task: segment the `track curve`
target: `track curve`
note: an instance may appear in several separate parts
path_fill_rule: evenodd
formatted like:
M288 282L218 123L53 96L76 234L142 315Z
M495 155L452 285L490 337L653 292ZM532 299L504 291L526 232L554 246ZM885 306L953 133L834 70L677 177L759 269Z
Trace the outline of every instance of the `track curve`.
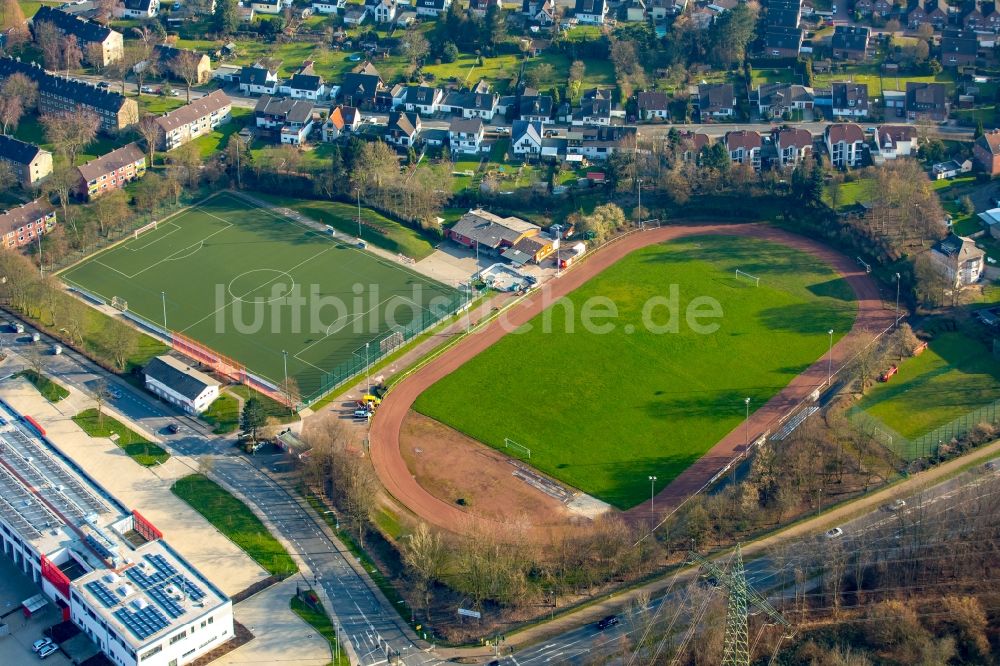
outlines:
M409 470L399 448L402 423L417 397L425 390L549 306L555 299L568 294L630 253L646 246L693 235L732 235L752 237L780 243L811 254L829 265L849 282L856 295L858 311L852 330L833 347L833 363L837 368L845 361L853 341L871 331L882 331L893 321L893 313L884 309L877 286L851 259L813 240L758 223L733 225L721 223L663 227L627 235L596 250L584 261L512 306L499 317L459 342L400 381L384 398L372 422L369 437L372 463L385 489L398 501L427 523L461 534L471 528L492 528L500 524L496 521L469 513L436 497L422 487ZM742 423L661 491L655 498L656 513L664 514L702 487L744 447L744 427ZM763 433L827 379L827 360L825 355L749 416L752 433ZM651 517L651 505L647 501L623 513L630 518L647 519Z

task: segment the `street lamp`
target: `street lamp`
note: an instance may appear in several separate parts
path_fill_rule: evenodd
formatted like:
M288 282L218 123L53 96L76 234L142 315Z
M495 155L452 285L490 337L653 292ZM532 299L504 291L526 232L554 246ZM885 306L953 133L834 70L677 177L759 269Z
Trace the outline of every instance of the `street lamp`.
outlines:
M366 342L365 346L366 364L366 381L368 389L367 392L369 395L371 392L370 376L369 355L369 342Z
M642 178L637 179L638 191L638 199L637 212L639 225L640 229L643 229L642 213L641 204L641 192Z
M745 447L744 456L749 449L749 406L751 401L750 397L746 397L744 400L746 408L745 427Z
M895 319L894 326L898 326L899 314L899 307L900 285L900 273L896 272L895 275L897 286L896 300L895 311Z
M829 329L828 333L829 335L828 367L828 387L832 386L832 341L833 329Z
M166 304L165 295L165 291L161 291L161 296L163 315L163 325L165 333L168 331L167 325Z
M288 379L287 362L288 354L286 350L282 350L283 357L284 371L284 382L287 392L288 383Z
M654 505L655 490L654 490L657 477L655 476L648 476L651 487L651 513L655 518L655 503Z

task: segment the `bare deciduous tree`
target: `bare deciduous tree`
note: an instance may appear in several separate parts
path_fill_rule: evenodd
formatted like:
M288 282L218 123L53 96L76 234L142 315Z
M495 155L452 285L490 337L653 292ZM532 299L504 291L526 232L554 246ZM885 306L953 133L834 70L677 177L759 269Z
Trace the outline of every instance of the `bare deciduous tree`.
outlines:
M200 83L200 73L199 68L201 61L201 55L189 50L182 50L170 61L170 68L175 75L185 82L186 88L186 99L189 104L191 101L191 90L192 86Z
M75 166L77 157L80 151L94 140L100 126L100 120L96 114L86 109L79 108L71 112L65 111L43 114L40 119L45 131L47 140L56 146L56 150L65 157L67 166L71 167Z

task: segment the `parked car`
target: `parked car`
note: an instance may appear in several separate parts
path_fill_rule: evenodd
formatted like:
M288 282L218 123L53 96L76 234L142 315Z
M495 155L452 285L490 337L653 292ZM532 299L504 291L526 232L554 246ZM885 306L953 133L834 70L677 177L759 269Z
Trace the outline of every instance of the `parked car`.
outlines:
M597 624L597 628L602 631L614 626L618 625L620 621L616 615L610 615L600 620Z
M53 641L48 637L44 637L37 640L32 644L32 651L37 653L39 651L49 645L53 645Z
M62 345L56 344L52 346L52 351L53 355L61 355L63 351Z
M370 418L371 414L367 409L359 409L354 410L353 414L354 418L359 419L366 419Z
M159 94L161 91L161 89L154 86L148 85L143 85L140 90L142 93L155 94Z
M100 89L108 89L111 87L110 86L109 82L105 81L102 80L97 83L97 87Z
M51 643L50 644L40 649L37 653L40 659L44 659L58 651L58 648L55 644Z
M836 527L829 530L825 533L825 537L829 539L834 539L839 537L843 535L844 533L843 529L839 527Z
M14 325L14 329L16 333L20 334L25 332L25 329L22 323L15 323Z
M179 431L179 426L175 423L170 423L166 428L167 432L170 434L177 434Z
M120 390L114 387L110 387L107 391L109 397L115 400L118 400L122 398L122 394Z
M902 509L906 506L906 502L901 499L896 499L886 507L888 511L894 512L898 511Z

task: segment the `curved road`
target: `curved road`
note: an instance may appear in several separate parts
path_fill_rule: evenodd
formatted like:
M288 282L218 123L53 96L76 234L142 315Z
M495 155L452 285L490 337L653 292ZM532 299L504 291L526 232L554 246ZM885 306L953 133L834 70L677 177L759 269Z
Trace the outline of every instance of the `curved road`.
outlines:
M714 234L747 236L778 242L810 253L831 266L849 282L857 297L858 313L852 330L833 347L833 364L839 368L847 359L854 342L871 331L881 331L893 321L892 312L885 310L876 285L852 260L820 243L763 224L701 224L655 228L625 236L593 252L587 259L506 310L500 317L479 329L395 385L383 401L372 422L369 437L372 462L385 489L401 503L430 524L455 532L463 532L472 527L494 527L498 524L489 519L473 515L433 495L423 488L411 473L401 455L399 441L402 423L417 397L426 389L502 338L508 332L527 322L558 298L571 292L630 253L648 245L693 235ZM657 512L666 513L703 486L744 448L744 427L742 423L661 491L654 501ZM828 362L825 355L750 416L750 431L756 435L774 427L779 419L826 381ZM648 519L652 513L648 502L626 511L629 517Z

